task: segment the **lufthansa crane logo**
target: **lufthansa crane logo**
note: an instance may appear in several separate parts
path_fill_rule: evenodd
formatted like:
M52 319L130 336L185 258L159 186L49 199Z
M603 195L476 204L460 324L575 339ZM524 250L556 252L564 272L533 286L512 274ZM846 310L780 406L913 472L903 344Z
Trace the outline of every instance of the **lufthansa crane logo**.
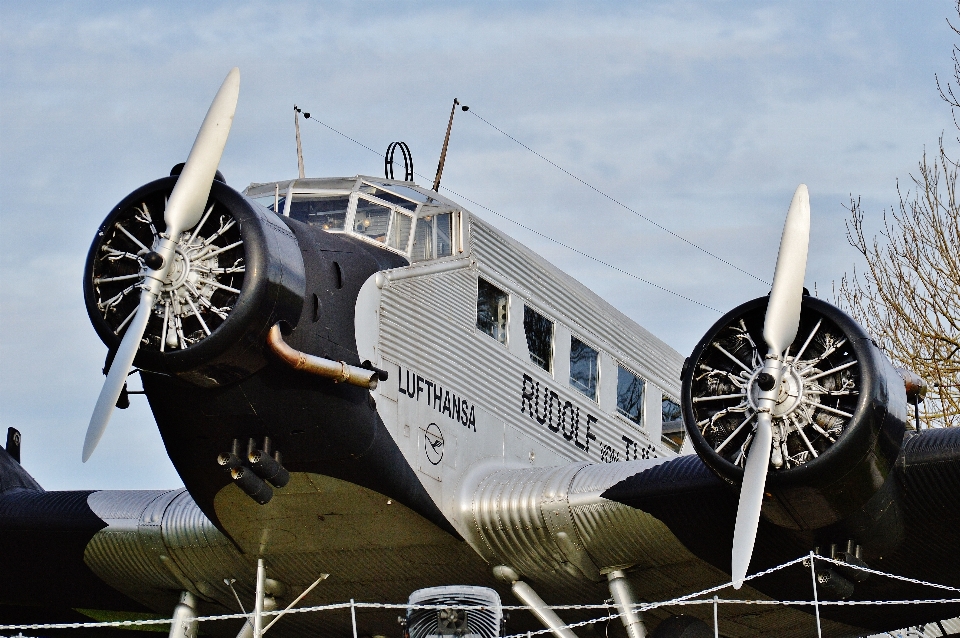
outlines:
M424 430L424 448L427 459L432 465L438 465L442 460L444 451L443 447L444 443L442 432L436 423L430 423Z

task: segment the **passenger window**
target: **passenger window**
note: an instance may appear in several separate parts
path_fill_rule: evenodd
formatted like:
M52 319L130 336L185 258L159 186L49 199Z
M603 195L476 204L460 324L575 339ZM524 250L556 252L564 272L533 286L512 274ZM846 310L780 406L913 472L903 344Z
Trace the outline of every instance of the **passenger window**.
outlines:
M524 311L524 327L530 360L535 364L548 372L552 372L554 323L526 305Z
M575 337L571 337L570 370L570 385L592 400L597 401L598 371L598 351L585 344Z
M507 339L507 322L508 294L482 278L478 278L477 319L476 325L479 330L489 335L498 341L505 344Z
M685 431L682 420L680 405L665 395L662 395L662 442L676 452L680 452L685 436Z
M347 207L349 202L349 195L326 196L295 194L291 201L290 212L290 217L299 221L331 231L344 231ZM285 199L281 196L280 201L279 212L284 211ZM274 202L270 201L270 208L273 208Z
M642 425L644 385L644 380L622 367L618 365L617 400L617 409L618 413L637 424Z

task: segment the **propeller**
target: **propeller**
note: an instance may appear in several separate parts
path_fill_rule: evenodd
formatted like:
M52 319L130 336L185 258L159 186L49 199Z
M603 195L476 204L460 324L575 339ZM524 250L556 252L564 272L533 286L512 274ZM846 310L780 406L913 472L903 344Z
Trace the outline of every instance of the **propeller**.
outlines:
M208 110L186 162L167 202L164 217L166 232L162 235L156 253L143 257L146 267L138 309L130 323L117 350L98 399L87 430L81 459L86 462L92 454L103 434L131 368L149 319L175 257L175 251L180 235L194 226L200 221L232 125L239 93L239 68L233 68L227 75Z
M795 191L784 226L775 273L764 322L763 337L768 349L762 370L756 378L759 386L757 424L746 462L740 496L732 550L732 577L735 589L741 588L749 566L755 542L768 467L770 463L772 439L772 410L779 396L785 352L795 338L798 330L809 241L810 219L809 196L807 186L801 183Z

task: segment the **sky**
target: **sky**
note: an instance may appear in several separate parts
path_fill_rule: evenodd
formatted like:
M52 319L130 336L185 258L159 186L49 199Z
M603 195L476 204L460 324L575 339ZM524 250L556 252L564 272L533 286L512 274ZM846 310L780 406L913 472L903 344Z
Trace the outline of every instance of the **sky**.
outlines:
M156 489L180 486L144 398L133 396L131 409L117 412L91 461L79 462L84 433L102 382L104 348L86 318L81 285L85 255L101 220L126 194L185 160L210 101L230 67L241 67L241 100L220 168L234 188L297 176L292 105L377 151L372 153L313 121L301 122L307 176L382 175L382 153L393 140L408 143L423 186L433 178L453 97L471 108L456 116L441 185L505 217L462 200L467 208L540 253L686 356L722 312L767 292L772 277L784 216L798 183L809 185L813 224L806 286L830 300L832 284L860 263L845 238L846 202L859 196L868 212L868 228L879 232L884 208L896 204L925 150L934 150L940 135L955 138L950 109L939 99L934 76L950 79L954 35L945 20L956 12L950 0L773 2L216 2L0 2L0 424L23 432L23 464L46 489ZM474 117L478 115L603 193L599 194ZM544 235L634 275L623 274L547 239Z

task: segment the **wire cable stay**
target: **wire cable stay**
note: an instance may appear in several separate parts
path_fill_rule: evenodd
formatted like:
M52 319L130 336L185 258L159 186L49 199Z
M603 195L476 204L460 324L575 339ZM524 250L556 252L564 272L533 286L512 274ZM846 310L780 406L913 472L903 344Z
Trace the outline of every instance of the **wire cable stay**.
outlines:
M677 297L718 313L718 315L721 311L706 304L657 284L576 248L498 212L443 185L442 189L455 197L468 202L478 207L542 238L622 274ZM379 156L379 152L318 119L313 114L305 115L305 120L313 121L340 136ZM416 171L416 175L428 181L432 179Z
M469 202L501 218L560 246L641 282L695 304L718 313L722 312L708 305L664 287L591 255L565 243L555 239L535 229L508 217L446 187L442 188L459 198Z
M471 108L467 112L508 138L578 182L619 206L690 246L750 277L769 286L771 283L759 277L689 240L629 206L586 181L559 165L479 115Z

